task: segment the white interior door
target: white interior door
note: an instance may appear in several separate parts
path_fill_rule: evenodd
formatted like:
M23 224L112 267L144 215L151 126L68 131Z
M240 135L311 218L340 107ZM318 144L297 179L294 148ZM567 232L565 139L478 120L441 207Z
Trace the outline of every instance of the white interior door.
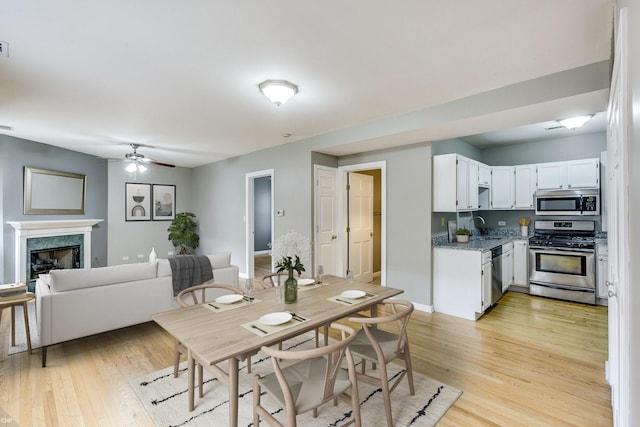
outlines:
M628 245L628 167L627 163L628 129L629 123L627 73L626 10L622 9L620 15L608 112L607 137L607 196L609 265L607 285L609 289L608 296L609 357L607 365L607 378L611 386L612 407L614 426L628 426L629 390L629 318L628 295L629 277L628 262L629 258Z
M373 211L374 181L372 176L355 173L348 173L347 179L348 203L348 238L349 246L348 250L349 258L348 269L352 271L356 281L369 282L373 279Z
M317 266L323 265L324 274L340 276L337 266L338 254L337 209L337 191L336 187L337 175L337 169L325 167L316 167L315 175L316 181L315 204L315 219L316 227L315 250L316 256L315 265L317 274Z

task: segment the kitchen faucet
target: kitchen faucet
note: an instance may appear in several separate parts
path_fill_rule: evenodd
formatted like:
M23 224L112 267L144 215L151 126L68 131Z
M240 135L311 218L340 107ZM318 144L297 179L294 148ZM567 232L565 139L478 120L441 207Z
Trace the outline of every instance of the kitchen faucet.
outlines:
M481 234L484 234L486 229L486 223L483 217L479 216L480 215L474 216L472 215L469 220L469 222L468 226L470 230L474 224L474 219L480 219L482 222L483 226L480 227L480 230Z

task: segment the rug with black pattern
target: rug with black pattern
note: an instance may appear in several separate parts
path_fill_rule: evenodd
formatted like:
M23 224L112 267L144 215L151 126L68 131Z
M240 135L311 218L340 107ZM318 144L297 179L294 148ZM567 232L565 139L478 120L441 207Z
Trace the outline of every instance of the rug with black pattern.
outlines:
M186 363L180 364L180 373L177 379L173 377L173 367L169 367L129 382L131 386L149 414L158 426L228 426L228 390L227 386L205 371L204 395L203 399L195 398L196 406L194 411L188 412L187 380ZM434 426L463 392L414 372L415 396L410 396L408 389L408 384L405 377L392 394L393 417L395 426ZM252 358L252 374L247 374L245 365L241 362L239 380L239 426L252 426L253 384L253 375L271 372L272 366L270 358L261 352ZM385 424L384 402L381 389L359 382L358 386L363 426L376 426ZM330 403L321 407L317 418L313 418L311 412L298 416L298 426L338 426L351 417L351 407L346 403L340 400L336 407ZM283 345L283 349L297 349L312 348L315 344L314 334L308 334L286 341ZM283 422L287 419L284 410L269 394L262 396L261 403ZM390 383L402 372L402 366L391 364L389 368Z

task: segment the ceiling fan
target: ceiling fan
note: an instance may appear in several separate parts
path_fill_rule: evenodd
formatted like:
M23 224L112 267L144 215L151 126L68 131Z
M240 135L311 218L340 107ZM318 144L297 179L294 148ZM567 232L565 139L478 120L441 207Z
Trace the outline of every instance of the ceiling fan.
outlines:
M133 144L133 143L129 145L133 148L133 152L125 154L125 161L132 162L125 169L130 172L138 171L143 172L146 170L146 166L144 166L144 163L173 168L176 165L161 162L148 158L141 154L136 151L140 146L140 144Z

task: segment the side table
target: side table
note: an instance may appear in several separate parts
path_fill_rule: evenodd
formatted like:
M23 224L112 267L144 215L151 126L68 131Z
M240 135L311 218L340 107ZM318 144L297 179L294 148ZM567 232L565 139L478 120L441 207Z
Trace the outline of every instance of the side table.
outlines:
M22 306L24 315L25 328L27 343L27 347L29 354L32 354L28 313L27 303L35 299L35 293L31 292L26 292L24 296L19 298L6 301L0 301L0 313L6 308L11 307L11 345L15 347L15 306Z

